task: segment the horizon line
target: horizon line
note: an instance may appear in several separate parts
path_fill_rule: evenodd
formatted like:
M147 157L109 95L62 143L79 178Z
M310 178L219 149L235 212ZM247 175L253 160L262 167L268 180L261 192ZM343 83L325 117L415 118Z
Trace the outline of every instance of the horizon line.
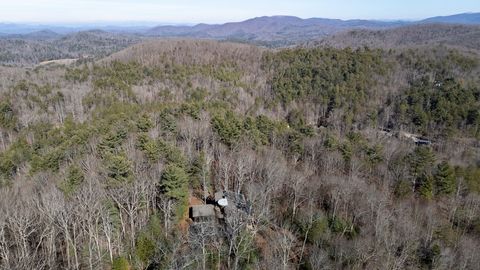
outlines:
M313 19L325 19L332 20L351 21L356 20L371 21L394 22L414 22L436 17L445 17L458 15L473 14L480 13L480 12L464 12L462 13L458 13L447 15L440 15L431 17L415 18L400 18L396 19L378 18L355 18L343 19L323 17L305 17L293 15L268 15L251 17L237 20L216 22L173 22L149 20L145 21L139 20L107 20L73 21L0 21L0 24L11 24L37 26L59 26L70 27L83 25L109 26L118 26L118 24L125 24L124 27L138 27L151 25L164 26L191 26L201 24L207 24L214 25L230 23L242 22L253 19L267 17L296 17L304 20Z

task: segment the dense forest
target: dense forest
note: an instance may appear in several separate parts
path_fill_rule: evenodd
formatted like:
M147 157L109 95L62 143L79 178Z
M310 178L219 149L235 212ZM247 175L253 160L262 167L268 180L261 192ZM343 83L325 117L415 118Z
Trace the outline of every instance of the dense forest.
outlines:
M357 49L324 47L280 49L274 50L236 43L188 40L166 40L138 44L99 60L86 59L71 65L49 65L32 68L0 67L0 269L378 269L477 269L480 262L480 62L476 53L443 46L378 49L363 47ZM190 218L189 207L208 203L218 191L226 191L246 209L241 214L225 211L223 219L198 222Z
M306 41L311 46L330 46L342 48L368 46L374 48L407 48L413 46L423 46L425 47L441 45L454 47L461 50L480 50L480 46L478 42L480 35L480 28L478 25L452 24L436 23L438 24L431 24L409 25L386 30L384 29L377 30L373 29L356 29L342 32L313 41Z
M115 34L98 30L91 30L72 33L64 35L60 35L50 31L41 31L23 35L9 35L2 37L0 34L0 65L11 66L31 66L46 61L62 59L79 59L104 57L146 39L137 35L129 34Z

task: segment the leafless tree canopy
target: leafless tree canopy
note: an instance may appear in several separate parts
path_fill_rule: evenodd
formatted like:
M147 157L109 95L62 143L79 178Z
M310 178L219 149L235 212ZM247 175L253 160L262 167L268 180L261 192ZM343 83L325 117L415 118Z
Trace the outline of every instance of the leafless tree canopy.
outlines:
M448 46L420 47L410 46L388 49L314 47L272 50L241 44L200 40L160 40L137 44L100 60L83 59L69 65L50 64L34 67L0 67L0 269L420 269L477 269L480 264L480 99L479 60L475 50L458 50ZM209 203L216 192L224 190L243 199L236 206L239 212L224 210L225 218L208 222L193 222L188 216L189 206ZM122 47L137 42L126 39L119 43L103 39L105 56L116 49L111 43ZM39 48L56 57L57 51L49 49L50 42Z

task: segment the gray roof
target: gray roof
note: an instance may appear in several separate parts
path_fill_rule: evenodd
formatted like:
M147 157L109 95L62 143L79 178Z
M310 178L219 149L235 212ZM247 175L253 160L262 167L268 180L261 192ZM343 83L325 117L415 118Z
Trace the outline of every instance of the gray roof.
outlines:
M215 216L215 214L214 205L197 205L191 207L192 215L193 218L200 217L206 217Z

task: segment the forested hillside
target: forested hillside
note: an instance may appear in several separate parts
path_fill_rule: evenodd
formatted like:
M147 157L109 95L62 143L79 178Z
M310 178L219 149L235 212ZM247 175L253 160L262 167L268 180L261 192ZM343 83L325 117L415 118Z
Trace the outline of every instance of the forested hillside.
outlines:
M404 48L415 46L435 47L440 45L449 47L453 47L462 50L480 50L480 46L478 42L480 35L480 27L476 25L442 24L430 24L413 25L384 30L370 30L364 29L347 31L326 37L319 40L310 42L312 46L321 46L342 48L351 47L360 47L367 46L373 48L381 48L386 49L403 47Z
M272 50L234 43L190 40L168 40L138 44L98 61L88 60L68 66L52 65L34 68L0 67L0 269L206 269L477 269L480 262L480 94L479 58L476 53L442 46L378 49L363 47L358 49L321 47ZM215 193L224 189L243 214L236 216L224 210L221 220L199 222L190 218L189 207L210 202Z
M23 35L9 35L4 37L0 37L0 64L12 66L30 66L39 64L41 62L60 59L97 58L101 58L123 49L131 45L138 43L143 39L134 35L128 35L114 34L102 31L96 31L92 30L68 34L69 35L59 35L50 31L35 32Z

